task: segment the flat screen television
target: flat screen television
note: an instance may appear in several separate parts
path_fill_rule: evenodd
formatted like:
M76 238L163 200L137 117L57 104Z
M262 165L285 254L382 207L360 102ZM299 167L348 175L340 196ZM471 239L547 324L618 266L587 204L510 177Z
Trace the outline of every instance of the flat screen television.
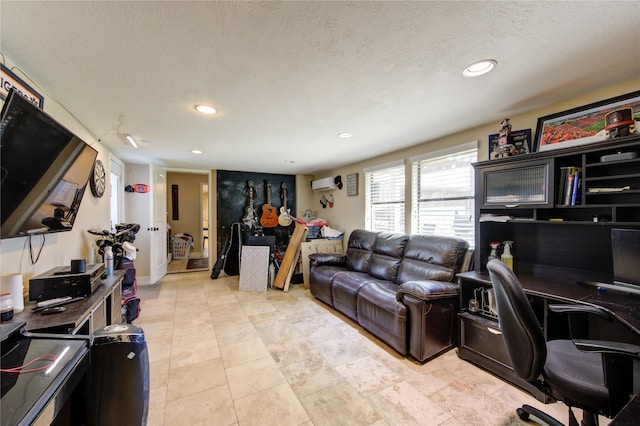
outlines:
M70 231L74 223L98 152L43 111L12 89L7 96L0 115L0 217L1 221L0 238L7 238L54 232Z

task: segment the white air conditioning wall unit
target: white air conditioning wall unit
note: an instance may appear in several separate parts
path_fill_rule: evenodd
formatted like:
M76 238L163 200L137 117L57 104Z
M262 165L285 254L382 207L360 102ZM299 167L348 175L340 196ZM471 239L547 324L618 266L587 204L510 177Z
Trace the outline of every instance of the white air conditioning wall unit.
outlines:
M334 178L330 177L326 178L311 181L311 186L314 191L325 191L335 189L336 187L334 180Z

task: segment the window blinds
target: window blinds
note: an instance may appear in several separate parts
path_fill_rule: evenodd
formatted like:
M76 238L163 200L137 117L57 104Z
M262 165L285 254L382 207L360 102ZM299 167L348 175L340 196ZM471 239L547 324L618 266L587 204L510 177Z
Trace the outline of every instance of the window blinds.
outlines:
M365 169L366 217L366 229L376 231L405 232L405 169L403 161L398 163L393 163L385 168Z
M474 198L475 194L474 181L474 172L471 164L477 160L477 149L474 144L471 149L467 143L458 152L447 152L442 155L425 157L412 163L413 213L414 218L412 229L412 233L431 235L444 235L460 237L468 241L472 248L474 244Z

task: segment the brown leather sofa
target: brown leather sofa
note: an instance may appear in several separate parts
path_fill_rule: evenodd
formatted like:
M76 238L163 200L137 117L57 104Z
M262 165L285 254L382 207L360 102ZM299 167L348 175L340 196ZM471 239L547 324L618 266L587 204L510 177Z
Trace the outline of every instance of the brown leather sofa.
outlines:
M454 276L469 267L473 251L465 240L450 237L400 234L356 230L351 233L345 255L325 254L319 253L311 255L310 291L315 297L339 311L382 340L402 355L409 354L420 362L424 362L455 346L459 287Z

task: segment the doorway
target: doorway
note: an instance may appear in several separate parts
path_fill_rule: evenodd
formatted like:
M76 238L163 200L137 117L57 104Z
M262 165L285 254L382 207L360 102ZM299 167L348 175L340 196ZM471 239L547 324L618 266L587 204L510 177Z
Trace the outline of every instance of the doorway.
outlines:
M170 251L168 273L176 273L209 270L211 263L210 259L212 255L209 242L210 204L209 190L211 175L210 171L195 170L169 169L167 173L167 223L170 230L168 234Z
M200 210L201 212L201 229L202 251L202 257L209 257L209 223L208 219L209 215L208 201L209 199L209 188L208 183L201 183L200 188L201 198L200 196L201 204Z

